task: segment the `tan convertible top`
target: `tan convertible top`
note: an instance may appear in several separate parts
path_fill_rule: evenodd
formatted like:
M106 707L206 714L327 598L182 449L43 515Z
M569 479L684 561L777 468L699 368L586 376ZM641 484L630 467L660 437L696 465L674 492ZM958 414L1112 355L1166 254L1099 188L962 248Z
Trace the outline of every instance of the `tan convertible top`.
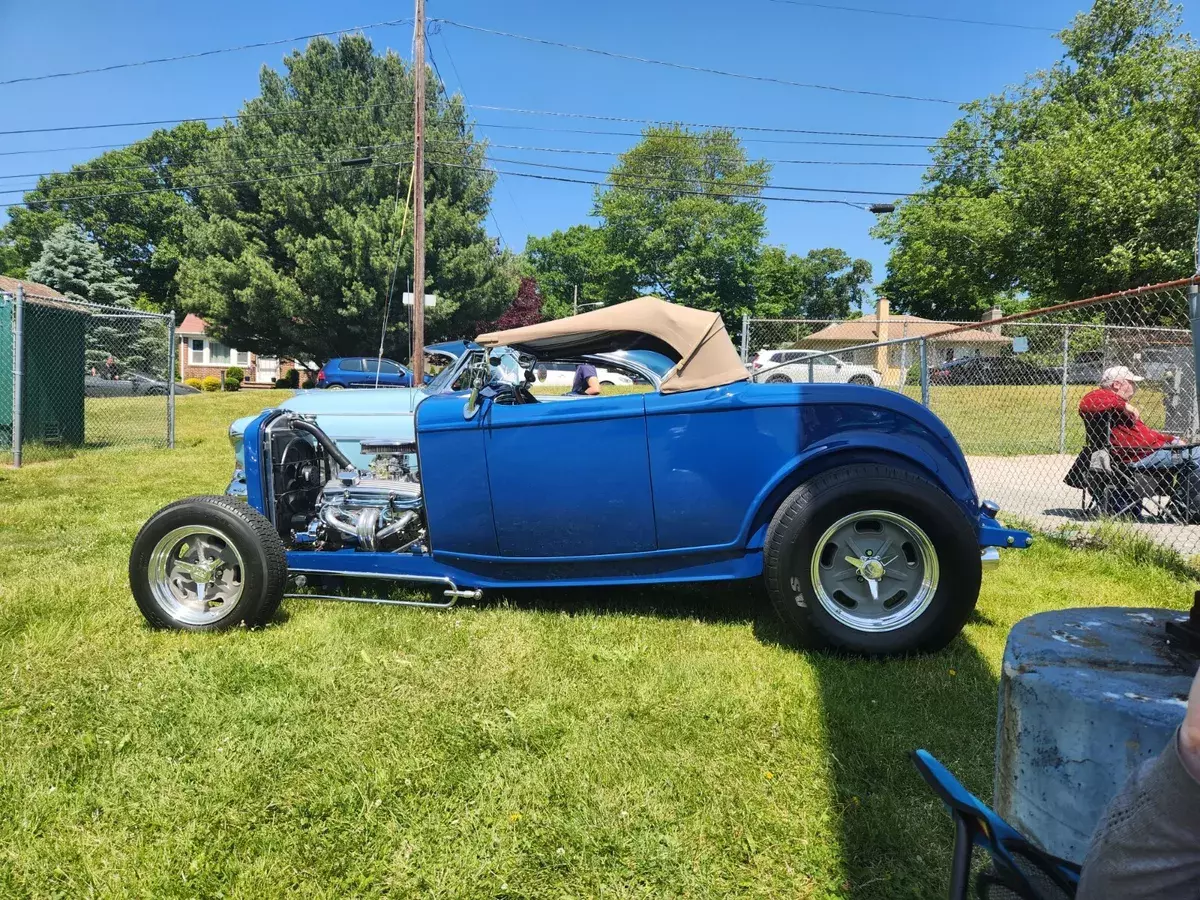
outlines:
M566 318L513 329L480 335L477 343L486 346L509 346L541 356L612 352L618 350L650 349L661 353L677 363L662 380L661 393L670 393L709 388L746 380L748 375L718 313L702 311L667 302L657 297L645 296L633 300Z

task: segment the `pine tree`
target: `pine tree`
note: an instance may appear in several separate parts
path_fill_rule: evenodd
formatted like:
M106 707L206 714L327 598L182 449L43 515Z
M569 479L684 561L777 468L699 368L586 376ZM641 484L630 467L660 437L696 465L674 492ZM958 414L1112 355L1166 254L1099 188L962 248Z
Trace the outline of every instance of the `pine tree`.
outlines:
M77 225L65 224L55 230L45 243L40 257L28 270L28 278L54 288L72 300L109 307L106 311L92 310L88 322L86 341L86 366L99 370L110 354L115 358L122 373L137 371L162 376L165 372L168 352L166 328L159 320L120 316L119 309L133 310L138 290L132 280L121 274Z

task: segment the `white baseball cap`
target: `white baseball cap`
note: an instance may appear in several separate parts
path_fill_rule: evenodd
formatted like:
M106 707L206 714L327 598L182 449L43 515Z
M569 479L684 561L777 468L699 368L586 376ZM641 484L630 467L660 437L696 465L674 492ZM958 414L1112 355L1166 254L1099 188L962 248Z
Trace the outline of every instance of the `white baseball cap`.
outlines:
M1144 380L1143 376L1136 375L1127 366L1113 366L1104 370L1100 383L1102 385L1110 385L1115 382L1120 380L1137 383Z

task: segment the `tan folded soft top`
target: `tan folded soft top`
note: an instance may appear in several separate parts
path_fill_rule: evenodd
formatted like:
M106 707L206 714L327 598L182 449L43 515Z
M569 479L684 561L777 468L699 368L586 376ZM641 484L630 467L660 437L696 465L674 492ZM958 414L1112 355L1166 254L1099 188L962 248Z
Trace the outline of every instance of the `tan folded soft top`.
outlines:
M662 380L661 393L674 393L714 387L747 380L748 375L718 313L703 311L667 302L657 297L646 296L562 319L481 335L477 339L482 346L510 346L542 357L575 355L641 349L655 350L677 363Z

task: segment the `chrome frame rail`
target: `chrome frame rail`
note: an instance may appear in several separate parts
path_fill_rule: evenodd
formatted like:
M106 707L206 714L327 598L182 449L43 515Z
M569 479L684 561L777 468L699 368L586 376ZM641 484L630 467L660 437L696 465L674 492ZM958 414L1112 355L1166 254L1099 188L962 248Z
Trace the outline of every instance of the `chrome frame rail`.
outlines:
M445 602L397 600L326 594L305 594L285 593L283 598L290 599L328 600L348 602L439 609L447 609L454 606L459 599L479 600L483 597L480 589L460 590L453 580L445 576L399 575L381 575L356 572L289 568L289 577L303 578L308 575L322 575L425 584L441 584L447 586L442 595L449 599Z

